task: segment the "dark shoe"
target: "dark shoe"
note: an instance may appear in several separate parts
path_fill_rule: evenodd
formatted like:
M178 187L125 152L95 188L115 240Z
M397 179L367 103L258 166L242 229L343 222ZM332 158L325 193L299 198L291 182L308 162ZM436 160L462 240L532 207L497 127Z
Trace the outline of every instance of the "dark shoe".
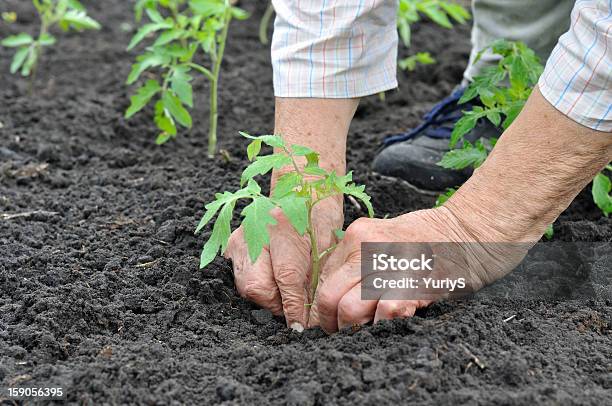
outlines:
M373 170L383 175L401 178L417 188L433 191L442 191L448 188L459 186L467 180L473 171L469 168L459 171L445 169L437 165L449 148L449 142L452 131L456 123L462 116L463 111L471 110L474 106L479 104L477 98L466 104L457 104L466 88L460 88L451 95L443 100L424 116L422 124L408 132L387 137L383 143L383 148L378 154L373 163ZM486 120L479 120L475 128L464 137L472 143L481 138L487 139L500 136L503 131Z

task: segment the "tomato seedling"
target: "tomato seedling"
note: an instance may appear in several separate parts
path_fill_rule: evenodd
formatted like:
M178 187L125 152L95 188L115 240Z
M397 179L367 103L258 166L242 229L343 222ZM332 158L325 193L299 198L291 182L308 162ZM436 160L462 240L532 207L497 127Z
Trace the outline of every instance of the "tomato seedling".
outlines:
M242 171L240 183L242 188L233 193L229 192L215 194L215 200L205 206L206 211L197 228L196 233L200 231L218 214L210 236L203 248L200 263L201 269L209 264L219 252L223 253L227 247L231 232L230 223L236 203L240 199L252 200L242 211L242 225L250 259L254 263L270 240L268 227L277 223L270 210L279 208L299 235L307 235L311 245L311 264L312 268L310 294L311 301L318 285L321 260L333 250L333 246L322 252L318 251L317 238L312 219L313 209L320 202L333 196L349 195L362 201L371 218L374 212L369 197L365 192L365 187L352 183L352 172L340 177L333 171L329 172L319 166L319 154L308 147L297 145L287 146L281 137L276 135L266 135L255 137L245 133L240 133L251 141L247 149L247 156L252 163ZM286 166L293 169L279 177L271 196L263 195L255 177ZM277 152L259 157L262 144L275 148ZM301 169L296 158L306 159L306 165ZM336 235L341 238L341 230L337 230Z
M464 25L471 17L470 13L461 5L453 1L437 0L400 0L397 16L397 25L400 38L405 47L410 48L412 34L411 25L421 20L421 15L425 16L441 27L450 29L453 28L453 21ZM417 64L430 65L436 62L434 58L427 52L420 52L402 59L398 63L399 69L411 71L415 69Z
M158 79L149 79L139 88L131 98L131 103L125 114L126 119L132 117L155 99L154 110L154 121L160 131L155 143L162 144L177 135L177 124L186 128L191 128L193 120L187 108L193 108L192 72L196 71L204 75L210 81L209 112L208 156L211 157L217 152L218 90L221 67L227 40L229 26L232 19L244 19L249 16L245 11L232 5L229 0L179 0L138 0L135 9L135 17L138 22L142 18L144 10L150 21L137 31L128 46L128 50L132 49L152 34L156 34L155 39L142 55L138 56L127 79L128 86L135 83L146 70L155 69L159 72ZM200 50L207 54L212 65L210 69L194 62Z
M31 92L41 58L43 48L56 44L56 38L49 32L56 24L62 30L66 32L72 29L78 31L92 29L97 30L101 28L100 24L92 18L88 16L85 7L77 0L31 0L38 14L40 21L39 31L36 38L26 32L4 38L0 43L3 46L17 49L10 66L10 73L20 72L22 76L30 76L30 92ZM3 12L3 18L7 18Z
M468 167L477 168L484 162L497 141L495 138L488 141L478 140L473 144L463 138L474 128L479 120L485 119L503 130L507 129L521 112L534 87L535 87L544 68L536 54L523 43L503 40L497 40L478 54L476 61L488 50L501 57L497 65L485 68L482 73L476 76L467 88L459 103L465 103L478 97L483 106L476 106L470 111L465 111L453 130L449 144L451 150L446 153L438 165L448 169L461 170ZM594 178L592 192L594 201L606 216L612 212L612 198L610 194L612 187L609 177L602 172ZM457 189L449 189L437 199L436 205L444 203ZM547 237L552 237L552 226L547 232ZM460 148L455 148L460 141L464 145ZM606 168L610 171L610 165Z

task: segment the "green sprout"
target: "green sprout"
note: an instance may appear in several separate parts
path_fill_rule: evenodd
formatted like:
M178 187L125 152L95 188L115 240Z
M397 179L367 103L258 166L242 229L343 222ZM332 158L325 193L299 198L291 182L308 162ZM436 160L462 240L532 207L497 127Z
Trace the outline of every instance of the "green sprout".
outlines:
M154 121L160 131L155 143L162 144L177 135L177 124L186 128L191 128L193 120L187 108L193 108L192 72L196 71L204 75L210 82L208 149L208 156L213 157L217 149L218 102L218 91L221 66L225 50L230 22L233 18L244 19L249 16L245 11L232 5L229 0L138 0L135 9L135 17L138 22L145 12L150 21L139 29L128 46L128 50L132 49L152 34L156 34L154 41L136 60L126 82L130 85L138 81L142 74L153 68L159 72L158 79L149 79L139 88L131 98L131 103L125 114L126 119L132 117L155 99L154 110ZM212 67L208 69L194 61L201 49L208 56Z
M476 169L484 162L498 139L477 140L472 144L463 137L477 125L479 120L485 119L505 131L511 125L522 110L537 83L544 68L536 54L523 43L504 40L498 40L478 53L477 62L488 49L500 57L498 64L484 69L481 74L475 77L458 103L465 103L478 97L484 106L476 106L470 111L465 111L453 130L449 144L451 150L446 153L438 165L448 169L461 170L469 167ZM612 184L609 177L602 172L593 179L592 194L593 200L606 217L612 212L612 199L610 195ZM457 190L453 188L448 190L438 198L436 204L442 204ZM547 237L552 238L552 226L546 232ZM463 143L462 148L455 148L459 143ZM608 165L606 169L610 172L612 166Z
M31 0L39 15L40 23L38 35L34 37L27 33L22 33L4 38L0 43L3 46L17 49L10 66L10 72L14 74L19 71L23 77L30 76L30 94L33 87L39 63L42 58L43 47L51 46L56 43L56 38L49 32L56 24L62 30L66 32L72 29L78 31L92 29L99 30L101 27L99 23L87 15L86 9L78 0ZM3 17L7 22L11 18L16 19L16 15L12 13L3 13Z
M369 216L373 217L373 209L369 197L365 192L365 186L358 186L352 182L352 172L340 177L333 171L329 172L319 166L319 154L308 147L297 145L287 146L281 137L276 135L265 135L256 137L240 132L243 136L251 140L247 150L248 159L253 162L242 173L240 183L242 188L235 192L216 193L215 200L205 206L206 211L195 232L199 232L218 214L210 236L203 248L200 263L201 269L209 264L219 252L223 253L227 247L231 232L230 224L236 203L240 199L252 200L242 211L242 225L250 259L254 263L270 240L268 227L277 223L270 210L279 208L299 235L308 235L311 245L311 264L312 268L310 298L312 300L318 284L321 267L321 260L335 249L335 245L321 252L318 251L317 237L313 224L313 209L320 202L333 196L349 195L362 201L368 211ZM264 175L274 169L288 168L292 169L280 176L270 197L263 195L260 187L254 178L259 175ZM277 152L259 157L262 144L275 148ZM296 158L306 159L306 164L301 170ZM342 231L337 229L336 236L341 239Z
M449 29L453 29L453 21L464 25L471 17L470 13L461 5L453 1L437 0L400 0L397 16L397 25L400 38L403 44L406 48L410 48L412 34L411 25L421 20L421 15L425 16L441 27ZM399 67L403 70L413 71L418 63L428 65L435 63L435 59L427 52L421 52L403 59L398 62Z

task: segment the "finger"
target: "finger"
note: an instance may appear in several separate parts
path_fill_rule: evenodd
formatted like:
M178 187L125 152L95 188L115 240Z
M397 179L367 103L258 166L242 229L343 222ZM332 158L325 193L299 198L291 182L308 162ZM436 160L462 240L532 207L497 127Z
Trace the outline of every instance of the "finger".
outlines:
M231 235L225 257L232 259L236 287L241 297L254 302L261 307L268 310L276 315L282 315L282 305L280 293L273 274L269 249L266 246L255 263L251 263L241 227Z
M343 253L339 251L331 256L323 271L313 306L311 310L311 319L310 326L320 325L323 330L329 333L334 332L338 330L338 306L344 295L360 282L360 271L358 263L350 262L345 263L339 266L337 260L343 258Z
M361 284L359 283L343 296L338 305L337 323L339 329L356 325L363 325L373 320L377 308L378 300L363 300L361 297Z
M303 331L307 319L306 314L306 306L308 297L306 288L310 266L310 247L307 241L296 233L284 219L279 219L279 224L271 231L270 246L271 262L274 276L282 301L282 306L288 326L297 331Z
M386 293L379 299L374 317L374 323L383 320L391 320L397 318L406 318L414 316L416 310L419 306L419 301L413 300L401 300L391 299L390 293Z

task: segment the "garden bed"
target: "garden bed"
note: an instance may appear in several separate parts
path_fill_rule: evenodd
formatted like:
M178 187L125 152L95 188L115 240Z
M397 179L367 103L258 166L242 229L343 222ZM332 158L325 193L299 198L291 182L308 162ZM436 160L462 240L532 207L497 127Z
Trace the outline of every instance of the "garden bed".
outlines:
M27 98L27 80L9 74L10 49L0 49L0 212L20 215L0 217L0 388L12 385L64 387L73 404L208 404L220 402L319 404L335 403L382 404L417 402L432 404L612 404L612 304L606 300L542 301L474 299L463 302L435 304L412 319L386 322L328 336L316 328L300 334L287 330L282 319L275 318L236 295L229 261L219 258L203 271L198 270L199 252L210 230L196 237L193 232L205 204L216 191L237 188L240 171L246 166L245 141L237 132L267 133L273 130L273 92L269 50L257 39L257 25L264 8L263 2L245 1L243 6L254 14L249 20L233 22L220 87L220 146L230 158L206 159L207 85L201 78L195 82L196 106L193 130L160 148L153 143L156 135L149 112L127 121L122 116L129 103L129 91L124 84L135 54L124 51L134 28L130 1L86 2L91 16L103 24L102 31L64 36L53 49L46 49L33 98ZM451 32L425 22L414 27L414 49L431 51L439 63L400 76L400 90L388 93L385 104L373 97L363 100L350 131L348 161L358 183L366 184L378 215L395 215L432 206L434 197L419 194L402 182L372 174L369 167L383 136L416 125L422 113L459 83L469 52L469 27L461 27ZM612 241L612 220L601 216L586 190L557 221L555 239L574 241ZM0 37L23 30L34 32L37 20L29 1L5 0L0 9L18 11L18 23L0 25ZM364 214L347 204L346 224Z

